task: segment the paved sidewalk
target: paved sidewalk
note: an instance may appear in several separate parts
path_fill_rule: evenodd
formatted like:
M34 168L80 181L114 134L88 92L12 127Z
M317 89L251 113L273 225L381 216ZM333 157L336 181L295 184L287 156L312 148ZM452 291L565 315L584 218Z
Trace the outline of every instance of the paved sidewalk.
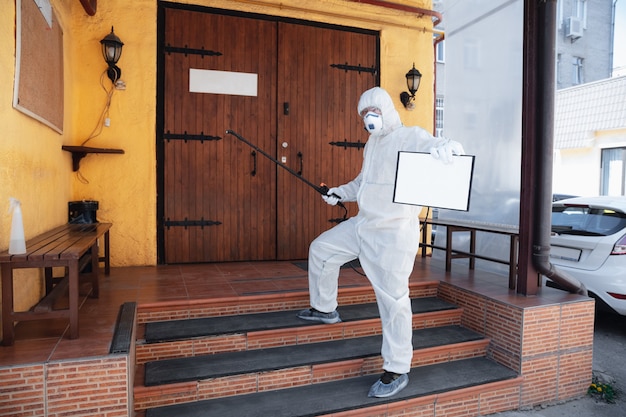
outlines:
M610 404L587 396L560 404L548 405L540 407L535 407L531 410L512 411L493 414L489 417L622 417L626 417L626 317L608 313L598 313L595 320L593 366L594 374L601 374L613 381L612 385L617 391L616 403Z
M532 410L514 411L493 414L488 417L582 417L626 417L626 411L624 405L624 401L619 401L615 404L609 404L602 402L597 402L590 397L583 397L583 398L571 401L565 403L542 407L536 407Z

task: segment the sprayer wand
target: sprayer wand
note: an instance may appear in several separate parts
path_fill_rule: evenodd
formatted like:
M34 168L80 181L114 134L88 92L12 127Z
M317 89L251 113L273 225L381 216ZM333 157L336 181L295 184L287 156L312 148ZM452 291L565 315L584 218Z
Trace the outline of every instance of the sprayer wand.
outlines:
M297 178L315 190L319 193L323 195L328 195L329 188L323 183L318 186L303 177L295 171L287 166L281 163L276 159L234 131L229 129L230 130L226 130L226 134L232 135L252 148ZM340 200L336 204L344 210L344 216L343 220L347 219L347 209L344 204ZM337 194L331 194L336 197L340 198Z

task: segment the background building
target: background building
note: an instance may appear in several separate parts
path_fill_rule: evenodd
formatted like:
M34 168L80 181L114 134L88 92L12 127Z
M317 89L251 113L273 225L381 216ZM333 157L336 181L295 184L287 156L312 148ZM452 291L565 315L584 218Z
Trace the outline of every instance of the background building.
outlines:
M557 89L561 89L611 77L613 43L615 2L603 0L559 0L557 10L558 15L557 28L557 70L556 75Z
M604 79L611 77L613 66L613 49L614 41L616 1L596 0L559 0L557 6L557 27L556 46L557 50L556 63L556 87L560 89ZM436 59L436 80L435 84L436 116L435 122L437 135L442 135L444 130L444 99L446 91L445 58L445 40L436 45L435 53ZM445 33L446 27L446 14L450 12L451 8L460 7L459 2L448 0L433 0L433 9L439 11L443 16L442 22L437 28Z
M605 79L572 87L557 91L555 105L558 110L555 115L555 151L553 177L553 189L555 193L578 195L604 195L621 196L626 194L626 76Z
M626 8L626 4L618 6L618 1L592 0L559 0L557 6L556 65L555 149L553 176L553 192L558 193L580 195L625 195L626 184L626 101L624 71L614 59L616 23L620 17L617 7ZM435 95L435 133L440 136L444 134L446 83L445 57L446 49L445 40L436 44L435 51L436 62ZM461 3L448 0L435 0L432 6L444 16L438 29L445 33L448 14L454 15L455 9L461 7Z

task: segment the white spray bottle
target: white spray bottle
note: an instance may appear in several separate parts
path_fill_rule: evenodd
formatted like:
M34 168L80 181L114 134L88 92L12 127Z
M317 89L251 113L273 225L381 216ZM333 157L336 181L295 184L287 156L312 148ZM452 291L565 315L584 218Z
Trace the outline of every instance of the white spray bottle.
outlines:
M10 199L10 205L9 212L12 212L12 219L9 248L8 253L11 254L22 254L26 253L25 239L22 214L20 201L12 197Z

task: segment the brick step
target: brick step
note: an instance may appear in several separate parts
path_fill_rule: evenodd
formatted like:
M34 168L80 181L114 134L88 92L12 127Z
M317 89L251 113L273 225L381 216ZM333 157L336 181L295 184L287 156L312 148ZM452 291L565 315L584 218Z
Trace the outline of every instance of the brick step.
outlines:
M371 336L354 339L330 341L303 345L184 358L146 363L144 385L135 387L135 409L166 404L188 402L202 399L236 395L317 383L377 373L382 369L382 360L380 356L381 336ZM414 331L414 348L413 367L460 359L484 356L489 342L479 334L459 326L446 326ZM136 382L140 382L142 375L138 375Z
M329 326L301 320L296 317L297 310L182 320L149 323L145 325L145 335L143 340L138 340L136 348L136 364L142 364L149 361L225 352L248 350L316 342L333 339L341 339L380 334L380 323L377 305L373 303L342 306L338 308L343 322ZM462 310L433 296L412 299L413 325L415 329L460 323Z
M420 415L465 415L472 416L489 414L512 409L518 404L521 380L516 373L484 357L479 357L434 364L411 369L409 385L397 395L388 399L368 398L367 393L371 384L375 382L379 375L367 375L296 387L213 399L201 399L194 402L151 408L145 411L145 417L198 417L202 416L239 417L293 417L318 415L349 416ZM237 388L234 383L230 388Z
M309 306L309 291L294 291L260 295L203 299L164 302L144 303L138 305L137 314L137 323L141 325L156 321L178 320L222 316L229 316L254 313L301 309ZM338 305L345 305L371 303L376 301L374 292L371 287L360 286L356 287L340 287L338 293ZM410 297L412 298L437 296L439 282L435 280L414 282L409 283Z

